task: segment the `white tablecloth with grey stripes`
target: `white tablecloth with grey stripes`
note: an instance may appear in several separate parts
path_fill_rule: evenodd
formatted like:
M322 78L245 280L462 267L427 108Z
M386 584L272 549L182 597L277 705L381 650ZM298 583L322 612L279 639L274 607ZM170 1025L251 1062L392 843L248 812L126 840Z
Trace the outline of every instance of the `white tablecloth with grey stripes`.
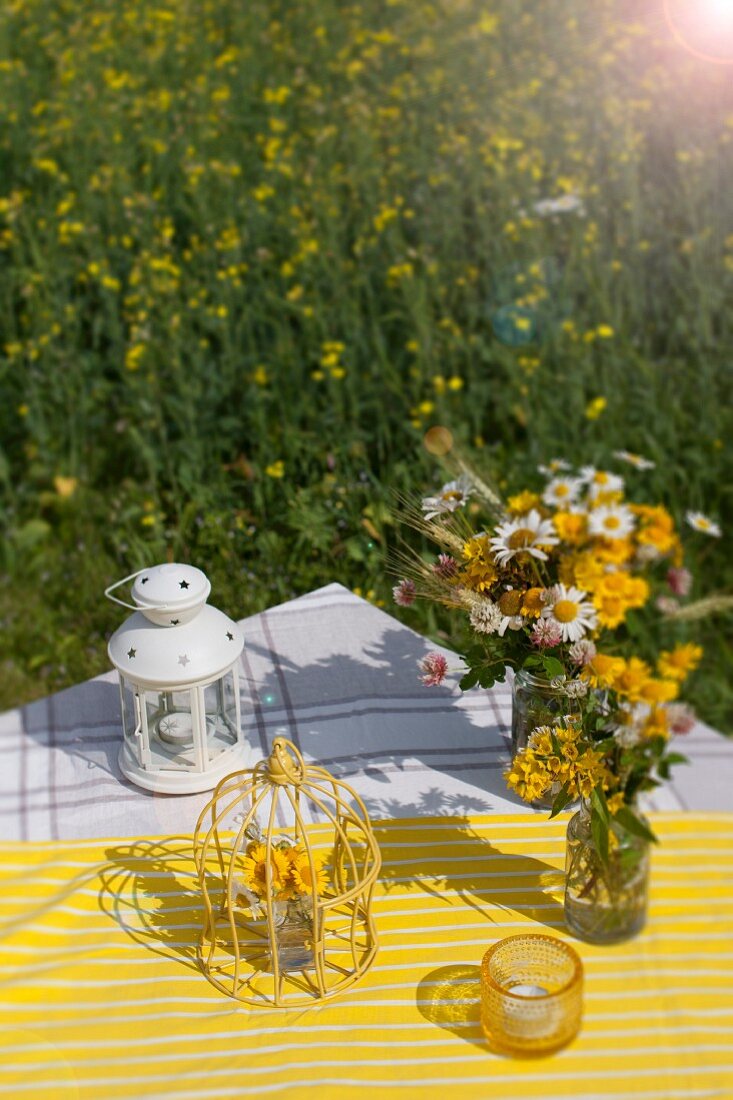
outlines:
M437 646L339 584L331 584L242 621L246 643L241 664L243 726L247 742L247 767L266 755L274 737L281 733L296 743L307 760L314 760L351 785L363 799L372 817L533 812L506 789L502 773L509 759L510 679L489 691L476 689L463 694L458 688L460 661L443 648L453 672L443 686L427 688L419 680L418 661ZM0 716L0 838L30 840L113 837L190 833L210 795L156 795L138 788L121 776L117 761L122 736L117 675L112 672ZM691 763L677 768L673 780L650 796L648 809L720 811L733 810L733 742L700 723L678 743Z

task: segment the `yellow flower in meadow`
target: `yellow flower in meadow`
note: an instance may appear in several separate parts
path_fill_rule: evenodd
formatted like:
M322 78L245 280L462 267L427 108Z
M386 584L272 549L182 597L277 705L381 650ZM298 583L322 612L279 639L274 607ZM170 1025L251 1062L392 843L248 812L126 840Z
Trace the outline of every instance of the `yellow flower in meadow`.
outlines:
M592 421L598 419L607 406L607 400L605 397L599 396L589 402L586 407L585 412L586 418Z
M557 512L551 519L561 541L574 545L580 544L585 537L587 525L587 518L583 513Z
M133 372L138 370L142 359L145 353L145 344L135 344L128 348L126 352L124 361L126 369Z
M405 263L392 265L387 269L386 281L388 286L393 287L397 285L401 282L412 278L414 273L414 268L412 263L408 262L403 262Z
M78 478L59 475L56 475L53 480L55 490L58 496L65 499L71 497L74 493L78 484Z
M693 643L680 643L671 651L662 651L657 662L657 670L663 678L682 682L699 664L703 654L702 647Z
M279 479L283 478L285 471L284 461L278 460L268 465L265 469L265 474L269 477Z

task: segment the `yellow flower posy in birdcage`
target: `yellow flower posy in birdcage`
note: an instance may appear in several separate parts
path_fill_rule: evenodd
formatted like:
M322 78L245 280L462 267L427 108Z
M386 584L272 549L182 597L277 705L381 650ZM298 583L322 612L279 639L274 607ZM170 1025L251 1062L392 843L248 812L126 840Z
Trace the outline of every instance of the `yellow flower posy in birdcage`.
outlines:
M365 807L355 791L320 767L306 764L293 742L277 737L270 757L250 769L232 774L220 782L196 825L195 858L205 909L198 956L206 976L218 989L247 1003L284 1007L307 1005L342 993L361 977L373 963L378 947L371 909L372 892L382 862Z

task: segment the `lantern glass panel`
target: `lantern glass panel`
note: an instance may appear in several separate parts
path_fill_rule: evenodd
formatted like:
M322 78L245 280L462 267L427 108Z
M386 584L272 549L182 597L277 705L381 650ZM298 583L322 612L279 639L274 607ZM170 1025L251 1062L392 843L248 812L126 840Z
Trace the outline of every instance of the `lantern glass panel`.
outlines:
M238 739L238 729L236 699L237 695L237 687L233 668L218 680L204 688L204 706L207 730L207 745L210 762L236 744Z
M195 717L192 706L192 692L188 690L168 691L145 690L145 700L152 768L190 770L198 768L194 742Z
M136 706L136 693L134 685L124 677L120 675L121 691L122 715L124 735L125 740L133 754L134 758L140 762L140 737L139 733L140 719L139 700Z

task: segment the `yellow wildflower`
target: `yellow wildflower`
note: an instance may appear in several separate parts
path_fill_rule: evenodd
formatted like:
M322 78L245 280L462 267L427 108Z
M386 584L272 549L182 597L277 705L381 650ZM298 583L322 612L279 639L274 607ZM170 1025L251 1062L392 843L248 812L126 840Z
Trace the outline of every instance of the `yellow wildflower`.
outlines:
M631 505L632 510L637 516L639 520L639 527L636 533L636 539L639 544L653 547L661 555L673 552L679 543L675 530L674 520L667 510L663 506Z
M268 465L265 469L265 474L269 477L279 479L283 478L285 471L284 461L278 460Z
M498 575L497 570L494 564L488 535L474 536L464 544L463 553L466 563L461 574L461 581L468 587L475 591L481 592L491 587L496 580Z
M624 805L624 793L620 791L608 797L607 802L608 808L611 815L615 815Z
M585 412L586 418L592 421L598 419L607 406L607 400L605 397L599 396L589 402L586 407Z
M534 587L524 592L520 609L520 613L524 616L538 618L541 614L544 606L543 597L545 589L538 587Z
M524 515L534 508L538 508L542 502L539 494L526 490L510 497L507 502L509 512L519 515Z
M58 475L53 478L54 487L58 496L65 499L71 497L77 488L78 482L77 478Z
M591 595L598 614L598 620L601 626L613 628L622 623L628 611L643 606L651 594L649 584L642 578L633 576L622 571L603 574Z
M594 542L594 552L598 561L609 564L622 565L629 561L634 553L634 544L629 538L607 539L601 538Z
M612 686L619 694L633 702L639 702L642 698L642 694L651 678L650 666L644 661L636 657L632 657L627 660L620 658L620 663L613 676Z
M265 897L267 893L267 871L268 865L266 844L253 841L248 845L243 865L243 869L245 884L259 897ZM286 855L274 846L271 850L269 864L273 894L278 895L287 887L287 881L289 873L289 864Z
M640 701L653 705L672 701L677 697L679 690L678 684L675 680L661 679L656 679L650 676L639 690L639 697Z
M560 580L567 585L575 585L584 591L592 593L606 575L603 564L599 562L592 552L587 551L576 555L568 557L562 560L559 567Z
M586 533L587 519L586 515L567 512L558 512L551 518L560 539L568 544L577 545L582 541Z
M614 685L616 677L623 670L625 662L622 658L598 652L584 668L581 673L581 678L589 682L592 687L608 688Z
M678 644L672 651L662 651L659 656L657 664L657 670L662 677L669 680L682 681L698 666L703 654L702 647L693 643Z
M303 895L315 892L319 895L327 884L328 878L327 873L323 865L325 857L318 853L312 853L313 869L315 880L311 868L311 864L307 853L303 847L299 845L290 849L287 853L290 865L290 872L296 891Z

